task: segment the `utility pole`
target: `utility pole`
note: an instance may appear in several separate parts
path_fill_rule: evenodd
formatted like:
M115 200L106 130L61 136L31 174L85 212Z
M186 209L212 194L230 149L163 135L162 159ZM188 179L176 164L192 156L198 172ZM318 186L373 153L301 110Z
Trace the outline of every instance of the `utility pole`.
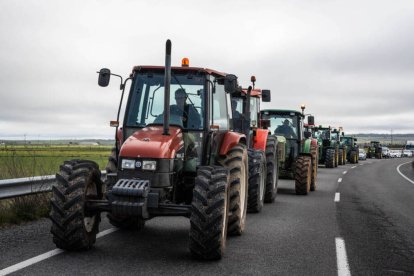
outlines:
M393 131L391 128L391 146L393 143Z

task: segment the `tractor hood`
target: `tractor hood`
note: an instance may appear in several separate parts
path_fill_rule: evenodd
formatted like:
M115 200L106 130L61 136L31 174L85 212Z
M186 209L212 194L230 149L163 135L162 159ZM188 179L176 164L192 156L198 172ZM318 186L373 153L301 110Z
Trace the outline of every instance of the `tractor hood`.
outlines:
M120 157L141 158L160 158L173 159L178 151L184 147L183 135L182 130L178 127L171 126L169 129L170 133L169 135L163 135L163 126L149 126L137 131L126 140L122 146L120 152Z

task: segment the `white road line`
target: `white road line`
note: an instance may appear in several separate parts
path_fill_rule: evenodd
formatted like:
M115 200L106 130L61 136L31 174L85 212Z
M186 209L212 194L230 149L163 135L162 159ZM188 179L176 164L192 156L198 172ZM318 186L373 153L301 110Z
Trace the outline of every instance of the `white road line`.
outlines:
M348 171L344 171L343 174L346 174L347 172Z
M339 192L335 193L334 203L335 202L339 202L340 200L340 193Z
M346 253L345 242L342 238L338 237L335 238L336 248L337 262L338 276L349 276L351 275Z
M29 259L11 266L0 270L0 276L8 275L9 274L17 271L47 259L65 252L64 250L60 249L55 249L45 253ZM96 238L100 238L104 236L112 233L118 230L118 228L111 228L98 233Z
M351 169L353 169L357 167L358 166L352 166Z
M413 161L408 161L410 162L406 162L401 164L397 167L397 172L404 178L408 181L412 183L413 185L414 183L414 181L409 178L402 173L401 174L400 168L401 166L412 162Z
M339 178L338 181L339 183L342 182L342 178Z

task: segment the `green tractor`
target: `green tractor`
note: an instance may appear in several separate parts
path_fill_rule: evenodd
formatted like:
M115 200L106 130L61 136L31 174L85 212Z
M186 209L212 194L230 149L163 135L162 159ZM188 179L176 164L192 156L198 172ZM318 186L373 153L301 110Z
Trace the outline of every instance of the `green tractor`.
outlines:
M357 144L356 145L357 138L356 138L352 136L342 136L341 138L340 136L340 141L345 144L346 148L346 157L349 163L353 164L358 163L359 159L359 148Z
M332 131L331 127L322 127L321 125L313 128L313 137L318 140L319 150L319 164L325 164L325 168L334 168L338 166L339 160L339 143L334 139L332 139Z
M295 190L297 195L307 195L309 191L314 191L316 188L316 184L318 156L318 145L316 140L311 138L311 132L304 132L304 122L305 115L303 114L304 106L301 112L293 110L283 110L269 109L261 111L262 119L266 120L270 120L270 132L276 135L278 142L279 174L281 178L295 179ZM313 124L313 116L308 117L309 124Z
M334 129L331 134L331 140L336 141L338 149L338 165L344 165L346 164L347 156L347 147L345 143L340 139L341 137L341 128L337 129ZM342 137L344 134L344 132L342 132Z
M372 141L371 140L370 145L368 148L367 154L367 158L371 158L382 159L382 147L379 141Z

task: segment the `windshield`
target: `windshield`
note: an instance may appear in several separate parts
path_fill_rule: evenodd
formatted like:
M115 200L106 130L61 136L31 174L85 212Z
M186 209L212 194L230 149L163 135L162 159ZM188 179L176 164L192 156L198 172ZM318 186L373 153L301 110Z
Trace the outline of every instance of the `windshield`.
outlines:
M287 139L291 138L292 139L297 139L298 119L296 116L287 115L271 114L263 114L263 119L269 119L270 121L270 129L273 134L280 135L286 137Z
M170 94L170 124L179 126L185 129L199 130L204 128L204 91L205 75L183 74L179 74L172 72ZM135 75L134 84L130 96L130 101L128 111L126 115L127 126L134 127L144 127L150 124L163 124L164 98L164 73L140 72Z
M342 141L347 145L353 146L352 145L352 138L346 137L341 137L341 141Z
M313 137L315 138L319 138L323 140L329 140L330 138L330 130L328 129L320 129L318 130L313 133Z

